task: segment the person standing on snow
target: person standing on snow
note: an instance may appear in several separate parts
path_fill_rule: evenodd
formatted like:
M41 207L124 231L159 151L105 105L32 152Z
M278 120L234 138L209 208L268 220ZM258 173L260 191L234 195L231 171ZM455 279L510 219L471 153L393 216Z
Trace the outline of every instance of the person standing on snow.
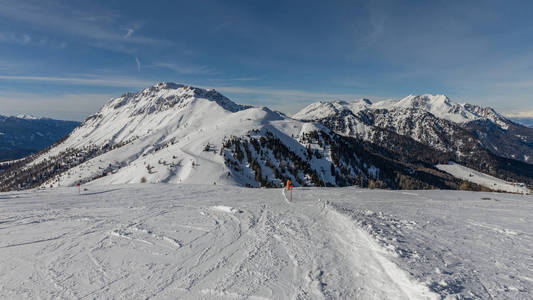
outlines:
M288 192L293 186L290 179L288 179L286 184L286 188Z
M292 202L292 190L294 186L293 187L292 183L290 179L288 179L286 185L287 192L288 191L290 191L290 200L287 201Z

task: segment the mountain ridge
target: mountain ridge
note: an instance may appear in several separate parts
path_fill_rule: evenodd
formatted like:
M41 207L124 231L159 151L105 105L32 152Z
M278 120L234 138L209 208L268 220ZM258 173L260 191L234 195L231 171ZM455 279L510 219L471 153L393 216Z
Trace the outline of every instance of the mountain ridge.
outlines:
M350 110L354 113L366 109L385 109L389 110L402 109L422 109L431 113L438 117L457 123L461 123L484 119L489 119L503 127L507 126L503 123L509 120L489 107L483 107L466 103L460 103L453 101L445 95L441 94L434 95L430 94L416 95L412 94L400 99L392 99L373 102L368 99L359 99L351 101L321 101L313 103L305 107L292 116L297 119L306 119L311 120L320 117L313 115L312 111L320 110L322 106L330 104L335 106L338 111L340 108ZM322 109L327 111L326 107Z
M469 141L454 142L454 132L468 131L469 139L474 139L486 149L497 155L508 158L520 160L529 163L533 163L533 130L520 125L506 118L490 107L483 107L466 103L460 104L451 100L444 95L432 95L426 94L421 96L411 95L399 100L386 100L366 105L360 105L360 101L346 102L314 102L292 116L297 119L328 123L339 128L344 127L344 131L336 129L337 133L354 136L365 139L370 131L377 127L392 130L399 134L408 136L431 147L444 151L454 151ZM427 122L430 118L434 124Z
M223 184L257 187L280 187L289 179L297 186L344 186L353 185L399 189L429 189L434 188L483 190L480 186L468 183L436 169L435 165L463 159L448 148L431 148L401 132L375 126L374 122L385 122L387 109L357 111L357 115L343 108L348 102L335 103L341 109L333 112L344 113L358 124L372 129L367 132L368 138L338 133L338 128L327 122L298 120L264 107L254 107L237 104L216 91L171 83L160 83L136 93L127 93L111 100L95 114L89 117L66 138L52 147L21 161L4 172L0 182L1 190L71 186L80 183L95 183L116 184L145 182ZM492 174L498 171L507 179L533 184L533 172L518 172L506 166L507 161L486 153L487 166L466 161L467 165ZM528 170L518 162L512 162L517 170ZM359 105L371 105L370 100L361 99ZM427 112L419 112L423 118L435 117ZM452 126L448 120L441 120L443 125Z

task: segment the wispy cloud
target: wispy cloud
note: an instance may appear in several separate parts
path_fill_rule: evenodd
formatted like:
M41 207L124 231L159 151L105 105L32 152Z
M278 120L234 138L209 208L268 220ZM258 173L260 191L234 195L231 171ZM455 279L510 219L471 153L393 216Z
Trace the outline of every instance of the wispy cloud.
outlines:
M128 39L132 36L135 31L134 29L130 28L128 28L126 34L124 35L124 39Z
M67 46L67 42L56 38L51 38L45 35L33 34L24 33L4 32L0 32L0 43L4 43L11 44L29 46L48 46L52 48L57 48L62 49Z
M256 81L260 79L256 77L242 77L240 78L229 78L225 80L232 81Z
M519 111L509 112L505 114L507 117L516 118L533 118L533 110L529 111Z
M262 79L258 77L236 77L234 78L230 77L228 78L209 78L208 80L211 82L218 82L218 84L233 82L245 82L258 81Z
M140 73L141 70L141 65L140 61L138 57L135 57L136 65L137 63L137 68Z
M230 86L206 86L206 88L213 88L221 92L242 95L257 95L270 97L271 101L264 102L267 104L272 101L301 100L304 102L320 99L329 100L339 99L348 100L362 98L362 95L353 94L349 94L307 91L295 89L283 89L256 87ZM103 75L90 75L82 77L65 77L43 76L29 76L7 75L0 75L0 80L23 81L30 81L56 83L74 85L81 85L111 87L125 87L144 88L152 85L156 82L141 79L126 77ZM199 85L203 85L201 82Z
M20 68L22 64L18 62L6 61L2 60L1 62L0 60L0 70L3 71L12 71Z
M29 44L32 40L31 36L28 34L17 34L9 32L0 32L0 42L2 42L14 44L23 44L21 45Z
M237 101L243 103L259 105L266 105L292 114L305 105L318 100L351 100L363 97L361 95L336 93L306 91L295 89L282 89L258 87L228 86L206 86L206 88L214 88L219 91L226 94ZM152 85L156 82L141 79L125 77L94 75L79 77L27 76L22 76L0 75L0 80L45 82L55 84L93 86L107 87L144 88ZM28 112L37 115L44 115L38 112L47 112L47 108L52 107L56 108L62 105L55 102L54 98L44 98L40 95L32 94L28 93L18 97L8 96L4 92L4 96L0 96L0 111ZM88 115L94 112L94 106L84 104L86 108L75 109L78 115ZM96 98L80 94L78 98L83 99L84 103L93 103L89 101ZM9 106L8 99L15 100L20 104ZM33 101L42 106L34 106L28 105L29 101ZM65 96L65 98L75 98L76 95ZM373 100L384 99L381 97L372 97ZM18 109L19 106L29 110ZM197 85L201 86L204 84L200 83ZM104 102L100 101L99 105ZM22 102L17 100L25 100Z
M313 92L301 90L293 89L286 89L264 88L245 87L231 86L221 86L219 87L213 87L217 90L224 92L236 94L249 94L253 95L274 96L277 98L284 97L293 99L295 98L299 98L305 101L317 99L331 100L336 99L343 99L347 100L361 98L361 95L349 94L332 93L322 92Z
M383 35L385 28L385 23L387 16L382 8L376 9L373 4L376 2L371 2L369 9L368 7L369 13L369 25L370 27L367 33L360 40L360 46L363 48L369 48L373 46L379 39Z
M26 34L24 34L23 37L23 43L26 44L30 43L31 41L31 39L30 35Z
M101 106L109 101L113 95L103 94L70 94L48 95L44 96L31 93L3 93L0 97L0 110L2 114L11 115L16 115L20 113L26 113L41 117L47 117L59 119L77 120L82 121L88 116L98 111Z
M32 25L35 28L44 28L70 35L78 39L82 38L86 39L111 42L124 42L140 44L167 44L170 42L166 41L137 35L133 36L135 29L128 29L125 35L120 29L120 24L117 24L119 17L110 13L99 15L92 14L83 10L74 8L73 6L65 7L58 3L45 2L21 3L20 1L0 0L0 16L28 24Z
M510 81L500 82L496 83L496 86L510 88L518 88L533 89L533 79L519 79L521 80Z
M209 74L213 74L216 72L205 66L197 66L184 64L166 63L155 63L154 66L157 67L168 69L180 74L193 75L198 74L202 75Z
M129 87L140 88L152 85L155 82L139 79L126 77L104 76L93 75L85 77L65 77L43 76L28 76L6 75L0 75L0 80L21 81L32 81L39 82L58 83L72 85L103 86L101 87Z

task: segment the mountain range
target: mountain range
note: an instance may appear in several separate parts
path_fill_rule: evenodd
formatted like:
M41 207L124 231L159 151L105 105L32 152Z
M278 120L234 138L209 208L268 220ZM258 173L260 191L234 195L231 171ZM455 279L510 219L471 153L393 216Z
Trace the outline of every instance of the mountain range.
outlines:
M340 134L357 137L371 142L378 143L375 139L376 133L385 130L409 137L434 149L445 152L454 152L461 156L468 156L468 151L479 151L478 148L483 148L499 156L520 160L529 163L533 163L533 131L504 117L491 108L468 104L460 104L452 101L444 95L425 95L419 96L411 95L400 100L391 100L374 103L367 99L350 102L338 101L313 103L294 115L297 119L317 121L326 125L331 129Z
M79 122L69 121L63 121L44 118L39 118L29 115L19 115L17 116L0 116L0 161L12 160L21 158L36 152L49 146L59 139L69 134L73 129L79 125Z
M117 184L147 182L215 184L227 184L254 187L280 187L289 179L297 186L358 186L397 189L436 189L499 190L498 186L482 186L437 166L452 163L473 171L469 175L481 173L496 177L518 185L533 186L533 130L510 121L492 109L468 104L459 104L442 95L409 96L403 99L372 103L368 98L350 102L337 101L313 103L291 117L268 108L239 105L214 90L173 83L160 83L136 93L127 93L110 101L97 113L89 117L66 138L46 149L14 163L1 174L0 187L3 191L39 187L69 186L88 183Z

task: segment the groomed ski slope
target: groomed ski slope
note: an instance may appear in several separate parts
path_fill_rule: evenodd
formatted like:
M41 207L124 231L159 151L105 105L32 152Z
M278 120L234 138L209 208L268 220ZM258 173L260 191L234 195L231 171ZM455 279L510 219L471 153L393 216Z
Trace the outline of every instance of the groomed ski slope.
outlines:
M230 186L198 185L139 185L90 186L78 196L76 187L0 194L0 298L51 298L195 299L437 299L441 296L510 299L527 299L533 285L532 240L531 220L533 199L529 196L440 191L411 192L366 190L354 188L302 188L294 190L293 201L289 202L280 189L248 189Z

